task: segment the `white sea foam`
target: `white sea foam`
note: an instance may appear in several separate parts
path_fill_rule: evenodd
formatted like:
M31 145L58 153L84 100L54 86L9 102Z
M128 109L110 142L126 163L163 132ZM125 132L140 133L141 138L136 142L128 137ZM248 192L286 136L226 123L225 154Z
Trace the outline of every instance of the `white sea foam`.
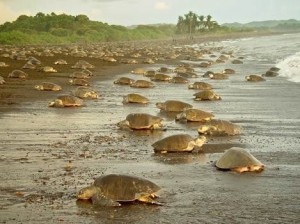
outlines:
M285 77L290 81L300 83L300 52L297 52L297 53L286 58L276 64L276 67L280 68L279 75L283 77Z

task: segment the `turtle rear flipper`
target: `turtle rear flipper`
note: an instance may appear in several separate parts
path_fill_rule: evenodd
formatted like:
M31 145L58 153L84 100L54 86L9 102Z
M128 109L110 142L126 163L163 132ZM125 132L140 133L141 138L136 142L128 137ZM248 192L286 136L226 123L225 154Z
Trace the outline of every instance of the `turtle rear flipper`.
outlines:
M121 204L120 203L109 198L108 198L102 194L98 193L98 194L93 195L92 200L93 205L96 206L113 206L111 207L121 206Z

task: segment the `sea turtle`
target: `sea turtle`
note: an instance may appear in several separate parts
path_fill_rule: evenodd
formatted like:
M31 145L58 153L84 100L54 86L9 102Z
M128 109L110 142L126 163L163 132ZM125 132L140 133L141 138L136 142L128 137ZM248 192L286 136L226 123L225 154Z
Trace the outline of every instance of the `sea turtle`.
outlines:
M180 76L176 76L172 77L169 81L170 83L183 84L190 82L188 81L189 80L185 78Z
M153 81L169 81L171 78L171 76L161 73L157 73L152 77L150 78L152 82Z
M20 70L13 70L10 74L9 72L8 78L12 78L25 79L28 77L28 74Z
M70 68L77 68L81 69L94 68L95 66L84 60L78 60L80 61L76 62L77 63Z
M145 58L143 61L143 63L148 64L153 64L156 62L151 58Z
M57 60L53 63L56 65L64 65L68 64L66 60L60 59Z
M192 95L195 96L194 100L197 101L202 101L209 100L207 101L219 100L222 98L213 91L211 90L204 90L199 92L198 92Z
M135 80L127 77L121 77L119 78L113 82L114 84L125 85L131 85L134 81Z
M134 93L130 93L123 97L123 103L134 103L147 104L149 101L149 99L139 94Z
M146 179L134 176L115 174L110 174L96 178L93 185L84 188L80 190L77 194L77 200L92 200L93 206L121 206L122 203L137 202L141 202L156 205L163 205L153 199L159 197L155 194L160 190L160 187L154 183Z
M255 82L264 81L266 80L262 77L258 75L248 75L250 76L245 76L245 79L248 81Z
M169 68L165 67L161 67L156 71L164 73L169 73L173 72L173 70Z
M164 138L155 142L152 146L154 150L154 152L159 153L183 152L190 152L194 150L199 150L199 146L200 147L206 142L206 138L205 136L201 136L197 138L196 139L187 134L175 134L177 135L172 135Z
M90 85L88 80L84 79L80 79L76 78L74 79L70 79L69 82L71 85L82 86L88 86Z
M9 65L4 62L0 62L0 67L8 67Z
M207 61L207 62L204 61L199 64L197 65L202 68L207 68L211 66L212 64L212 63Z
M36 58L32 56L31 55L28 59L28 62L34 65L40 65L41 63L41 61Z
M276 70L270 70L266 71L266 73L261 76L270 77L275 77L279 75L278 71Z
M129 128L135 130L146 130L161 129L163 128L163 124L161 123L163 119L162 119L159 117L155 116L145 113L132 113L128 115L127 115L126 119L122 121L117 123L117 126L121 128Z
M199 76L194 72L187 71L185 72L178 72L177 75L185 78L196 78Z
M214 73L209 75L210 79L217 80L222 80L230 78L229 77L227 74L223 73Z
M38 68L38 71L48 73L56 73L57 71L57 70L50 66L45 66Z
M48 106L51 107L73 107L82 106L83 102L83 100L77 97L70 95L60 95L53 101L49 102Z
M133 74L142 75L144 75L146 72L147 71L143 68L136 68L130 72Z
M229 136L237 135L241 133L241 127L229 121L216 119L214 119L198 127L198 132L199 134L210 135L231 135Z
M5 81L3 77L1 75L0 77L0 85L5 84Z
M23 65L22 68L23 69L36 69L36 65L31 63L29 60L28 62Z
M144 75L145 77L149 77L150 78L152 77L157 73L153 70L147 70Z
M238 59L235 59L230 62L233 64L243 64L243 61L242 61Z
M227 68L223 70L223 74L235 74L235 70L233 69Z
M61 86L51 82L41 82L43 83L34 86L34 89L38 90L47 91L58 91L62 90L62 87Z
M86 79L90 78L90 75L88 73L80 71L76 71L78 72L74 72L70 75L68 76L71 78L82 79Z
M218 169L223 170L229 170L234 171L240 173L249 171L250 172L254 172L252 171L258 172L262 171L264 169L264 165L251 154L247 151L241 148L234 147L225 151L223 155L216 161L215 165Z
M189 89L193 89L206 90L210 90L212 89L212 85L205 82L194 82L193 84L189 84L188 87Z
M215 73L212 71L207 71L201 76L205 78L210 78L210 75Z
M199 109L195 109L191 108L185 110L181 113L176 115L176 120L184 120L189 121L202 122L206 122L211 120L214 116L213 114Z
M98 98L98 93L94 90L88 87L82 86L77 87L75 90L72 90L72 94L77 97L83 99L83 98L96 99Z
M164 102L160 102L156 103L156 107L162 110L169 112L181 112L185 110L193 107L192 105L181 101L175 100L168 100Z
M137 80L131 84L130 83L130 87L141 88L150 88L154 87L154 84L152 82L145 80Z

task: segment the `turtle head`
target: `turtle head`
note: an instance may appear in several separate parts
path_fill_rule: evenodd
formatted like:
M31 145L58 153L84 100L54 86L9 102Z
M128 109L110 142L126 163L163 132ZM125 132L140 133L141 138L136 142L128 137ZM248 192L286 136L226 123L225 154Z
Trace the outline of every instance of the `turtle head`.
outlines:
M74 82L73 79L70 79L69 82L71 84L75 83Z
M54 99L56 100L49 102L48 106L51 107L63 107L63 103L62 100L58 99Z
M175 118L176 121L184 119L186 119L186 113L184 112L177 114Z
M157 108L164 110L165 108L165 104L161 102L157 102L156 105Z
M206 137L204 136L200 136L194 140L195 147L196 146L201 147L206 141Z
M36 85L35 84L34 89L39 90L43 90L43 86L41 85Z
M129 127L129 123L125 118L125 120L118 122L117 125L119 128L125 128Z
M245 76L245 78L248 82L251 78L250 76Z
M194 89L194 84L189 84L188 87L188 89Z
M123 101L121 102L126 103L128 103L129 102L128 97L129 96L123 96Z
M94 186L89 186L87 187L86 187L82 189L77 193L76 198L82 200L88 200L92 198L97 192L98 194L98 188L97 188Z
M218 129L214 126L210 125L202 125L197 129L199 130L197 130L199 134L207 134L215 131Z
M209 74L209 77L212 78L214 77L214 74Z

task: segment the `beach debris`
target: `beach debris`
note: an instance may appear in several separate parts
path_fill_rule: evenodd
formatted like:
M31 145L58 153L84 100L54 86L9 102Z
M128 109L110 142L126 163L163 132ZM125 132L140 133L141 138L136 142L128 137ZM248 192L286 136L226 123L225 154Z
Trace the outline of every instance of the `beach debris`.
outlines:
M224 171L229 170L234 171L239 173L248 172L260 172L264 169L264 165L251 154L247 151L241 148L234 147L225 151L223 155L216 161L215 166L219 169Z
M194 150L199 150L199 149L206 141L206 137L204 136L200 136L196 138L194 138L187 134L175 134L177 135L172 135L159 140L152 144L153 149L155 153L165 153L186 152L190 152Z
M145 203L155 205L162 205L162 204L154 200L158 197L156 193L160 190L160 187L154 183L146 179L134 176L125 175L117 174L110 174L96 178L93 185L84 188L80 190L77 194L77 200L91 200L94 206L121 206L122 203L137 202Z

